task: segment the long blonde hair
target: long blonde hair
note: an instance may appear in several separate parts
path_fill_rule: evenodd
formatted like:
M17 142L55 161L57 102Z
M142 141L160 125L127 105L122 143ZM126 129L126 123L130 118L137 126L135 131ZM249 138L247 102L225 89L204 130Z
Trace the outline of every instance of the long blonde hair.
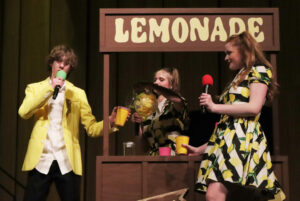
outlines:
M234 83L233 82L233 86L236 86L242 82L247 74L249 73L252 67L256 64L262 64L270 68L270 69L273 75L274 73L274 69L270 62L267 60L261 47L251 35L248 31L245 31L239 34L230 36L227 40L226 43L230 43L234 46L238 47L240 53L242 57L242 64L245 68L245 69L240 75L238 80ZM271 101L278 90L278 84L274 78L272 76L271 81L271 83L268 92L267 97L269 101Z

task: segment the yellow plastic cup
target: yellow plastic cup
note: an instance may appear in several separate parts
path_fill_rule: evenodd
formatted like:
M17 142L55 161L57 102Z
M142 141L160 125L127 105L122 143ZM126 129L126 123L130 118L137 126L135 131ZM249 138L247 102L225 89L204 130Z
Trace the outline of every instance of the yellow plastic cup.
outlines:
M179 136L177 137L176 138L176 153L179 155L185 155L187 154L187 150L186 148L181 146L183 144L187 144L188 146L189 142L189 137L187 136Z
M119 106L117 110L116 118L115 121L115 125L120 126L124 126L125 122L126 122L128 115L130 111L130 109L125 107Z

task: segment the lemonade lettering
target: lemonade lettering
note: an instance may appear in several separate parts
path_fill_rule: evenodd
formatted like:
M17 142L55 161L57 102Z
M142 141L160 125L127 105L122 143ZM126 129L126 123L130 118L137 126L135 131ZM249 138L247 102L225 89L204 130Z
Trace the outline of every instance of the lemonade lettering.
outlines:
M174 40L177 43L183 43L188 41L192 42L199 41L205 41L214 42L218 41L225 42L230 35L241 33L247 29L258 42L263 42L265 39L264 32L260 30L263 23L263 17L251 17L244 19L237 17L232 17L226 20L220 17L213 18L207 17L200 18L194 17L188 19L181 17L177 17L173 19L165 17L159 20L152 18L147 19L144 17L133 17L130 21L130 28L126 29L124 26L124 18L115 18L115 31L114 40L118 43L125 43L130 42L138 44L139 43L153 43L158 40L163 43L167 43ZM225 27L229 27L229 30L226 30Z

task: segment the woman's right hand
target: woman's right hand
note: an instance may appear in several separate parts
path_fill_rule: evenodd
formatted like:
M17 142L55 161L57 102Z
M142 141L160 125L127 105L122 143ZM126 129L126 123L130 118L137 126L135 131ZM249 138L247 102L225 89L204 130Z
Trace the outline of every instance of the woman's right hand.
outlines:
M200 106L205 106L208 111L210 112L214 112L214 107L215 105L210 94L202 93L198 99L199 99Z
M188 151L188 155L191 156L198 156L204 153L206 146L204 147L203 145L198 147L190 146L192 145L182 144L181 146L186 148Z
M135 123L140 123L138 124L142 123L142 117L136 112L134 112L131 116L131 121Z

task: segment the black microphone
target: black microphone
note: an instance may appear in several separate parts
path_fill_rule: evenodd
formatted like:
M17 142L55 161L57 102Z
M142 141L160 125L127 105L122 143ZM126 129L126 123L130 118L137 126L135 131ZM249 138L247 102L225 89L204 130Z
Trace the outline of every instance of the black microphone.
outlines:
M57 72L56 77L59 77L63 79L61 80L65 80L66 78L66 72L62 70L61 70ZM56 85L53 93L53 97L51 97L55 100L58 94L59 90L61 87L60 85Z
M202 84L204 87L204 93L208 93L209 86L212 86L213 84L213 79L211 75L207 74L203 76L202 79ZM201 111L203 114L206 113L206 107L202 105L201 107Z

